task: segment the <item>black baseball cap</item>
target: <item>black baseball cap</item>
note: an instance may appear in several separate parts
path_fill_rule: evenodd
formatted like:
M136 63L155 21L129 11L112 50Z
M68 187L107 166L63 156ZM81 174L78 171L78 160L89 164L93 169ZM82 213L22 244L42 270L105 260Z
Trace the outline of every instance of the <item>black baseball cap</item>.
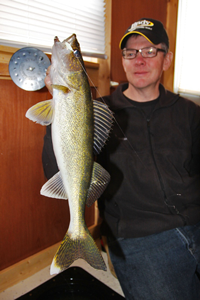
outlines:
M166 44L167 48L169 48L169 39L165 29L163 25L160 21L153 19L145 18L143 18L133 23L126 31L120 42L119 47L122 50L125 46L126 42L131 35L134 34L138 34L143 36L149 41L153 44L156 45L162 43Z

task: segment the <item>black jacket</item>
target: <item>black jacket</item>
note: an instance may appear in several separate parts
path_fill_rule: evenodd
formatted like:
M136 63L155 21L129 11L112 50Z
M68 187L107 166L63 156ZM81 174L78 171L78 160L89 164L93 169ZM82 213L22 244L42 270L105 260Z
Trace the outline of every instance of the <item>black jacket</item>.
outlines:
M190 224L197 224L200 220L200 107L192 102L166 90L160 84L160 97L150 116L147 118L142 108L138 106L123 95L123 91L127 88L126 84L119 86L113 94L103 98L113 112L116 120L109 139L98 160L108 171L111 176L111 182L99 201L99 208L104 221L102 229L102 233L126 238L131 237L139 237Z

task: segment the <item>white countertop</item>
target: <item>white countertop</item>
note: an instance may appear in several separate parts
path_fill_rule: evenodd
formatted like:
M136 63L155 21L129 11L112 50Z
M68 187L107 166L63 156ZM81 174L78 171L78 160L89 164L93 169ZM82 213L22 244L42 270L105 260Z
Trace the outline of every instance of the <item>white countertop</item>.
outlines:
M30 277L22 281L15 285L0 293L0 300L14 300L23 295L27 293L45 282L53 277L53 276L50 275L50 266L48 266ZM107 271L96 270L89 265L84 260L80 259L74 262L71 266L72 267L80 267L87 271L90 274L109 287L119 294L124 297L124 295L119 284L118 280L112 275L108 266L107 257L106 253L102 251L102 255L107 266Z

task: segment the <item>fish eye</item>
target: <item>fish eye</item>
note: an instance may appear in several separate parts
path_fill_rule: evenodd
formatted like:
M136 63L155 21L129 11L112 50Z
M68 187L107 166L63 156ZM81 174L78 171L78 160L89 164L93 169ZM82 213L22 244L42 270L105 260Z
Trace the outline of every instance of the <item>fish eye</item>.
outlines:
M74 54L76 58L80 58L81 56L80 51L76 49L75 51L74 49Z

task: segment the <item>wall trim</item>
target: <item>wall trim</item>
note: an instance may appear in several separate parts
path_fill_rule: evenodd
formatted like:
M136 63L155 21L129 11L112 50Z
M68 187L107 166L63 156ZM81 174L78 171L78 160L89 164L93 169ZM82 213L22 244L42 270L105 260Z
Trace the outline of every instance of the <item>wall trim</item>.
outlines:
M20 50L17 48L0 45L0 79L12 80L11 79L9 72L9 63L12 56L17 50ZM84 61L84 64L88 74L89 82L91 77L92 81L90 84L92 86L98 87L99 73L99 65L101 65L97 62ZM50 60L51 58L51 54L47 53L45 53L49 58Z

